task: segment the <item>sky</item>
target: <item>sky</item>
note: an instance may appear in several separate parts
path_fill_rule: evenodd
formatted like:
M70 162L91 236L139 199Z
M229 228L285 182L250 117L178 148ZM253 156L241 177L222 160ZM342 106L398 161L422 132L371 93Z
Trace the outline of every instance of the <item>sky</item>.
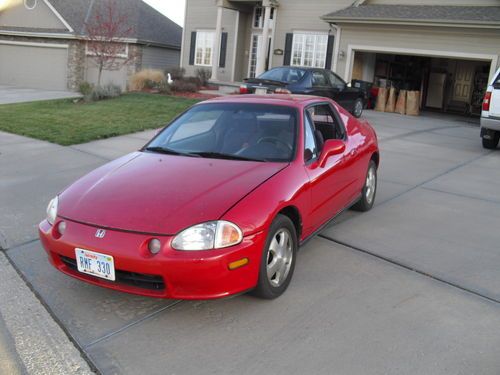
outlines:
M181 26L183 26L184 22L185 0L143 0L147 3L156 9Z

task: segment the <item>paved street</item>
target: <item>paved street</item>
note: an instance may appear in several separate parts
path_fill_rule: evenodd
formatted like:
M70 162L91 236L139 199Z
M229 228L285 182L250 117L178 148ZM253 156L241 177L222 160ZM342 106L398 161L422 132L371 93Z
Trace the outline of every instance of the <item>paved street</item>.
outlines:
M67 184L104 162L140 147L154 132L141 133L70 147L63 147L0 132L0 246L37 295L83 353L102 374L268 374L498 374L500 366L498 351L500 344L500 205L500 149L492 152L482 149L476 120L433 114L411 117L367 111L365 116L377 129L381 150L380 182L375 208L369 213L346 212L301 250L293 280L287 292L275 301L262 301L246 295L224 300L192 302L150 299L115 292L81 283L59 273L50 266L36 235L36 225L43 218L47 201Z

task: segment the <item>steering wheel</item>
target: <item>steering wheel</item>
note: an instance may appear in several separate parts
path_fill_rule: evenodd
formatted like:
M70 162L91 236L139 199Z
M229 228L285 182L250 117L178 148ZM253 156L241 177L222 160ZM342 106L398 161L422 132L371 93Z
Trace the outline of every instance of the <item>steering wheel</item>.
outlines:
M293 151L293 149L291 145L290 145L286 142L280 139L273 137L272 137L266 136L268 137L263 137L258 140L257 143L258 144L259 144L267 142L275 144L277 146L281 145L283 146L291 152Z

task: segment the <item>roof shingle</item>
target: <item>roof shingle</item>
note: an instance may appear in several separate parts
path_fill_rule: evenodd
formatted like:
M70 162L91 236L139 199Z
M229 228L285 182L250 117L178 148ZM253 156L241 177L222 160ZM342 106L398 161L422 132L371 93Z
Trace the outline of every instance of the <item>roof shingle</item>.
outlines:
M496 25L500 24L500 6L462 6L406 5L361 5L347 8L324 15L322 18L329 21L416 21L423 22L463 23Z
M119 0L115 3L120 7L119 11L127 15L133 30L132 38L138 39L139 42L157 44L177 48L181 48L182 28L165 16L141 0ZM85 35L85 21L91 17L96 8L108 0L49 0L50 3L62 17L73 29L76 35Z

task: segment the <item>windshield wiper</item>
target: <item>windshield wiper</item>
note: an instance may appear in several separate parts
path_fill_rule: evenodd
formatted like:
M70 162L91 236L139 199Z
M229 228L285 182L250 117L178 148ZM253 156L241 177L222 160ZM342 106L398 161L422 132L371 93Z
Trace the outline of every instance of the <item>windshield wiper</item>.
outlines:
M143 150L164 154L173 155L185 156L192 157L199 157L199 155L191 153L186 153L163 147L157 146L152 146L151 147L147 147Z
M222 159L233 160L254 161L260 162L264 162L267 160L263 159L253 158L236 155L227 154L216 152L195 152L191 154L193 154L197 155L201 157L212 158Z

